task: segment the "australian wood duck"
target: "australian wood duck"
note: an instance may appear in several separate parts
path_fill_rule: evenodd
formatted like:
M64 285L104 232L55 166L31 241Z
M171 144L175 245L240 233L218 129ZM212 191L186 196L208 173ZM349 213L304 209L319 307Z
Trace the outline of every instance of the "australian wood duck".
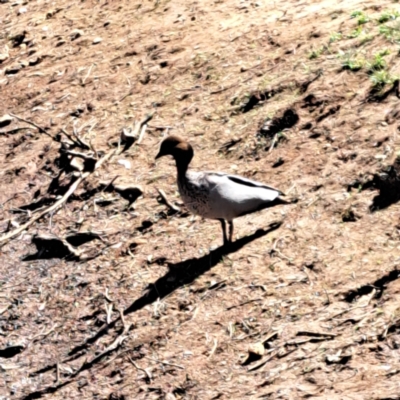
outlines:
M193 213L202 217L219 220L222 227L224 244L232 243L233 231L233 219L251 213L280 204L290 204L280 198L282 192L269 186L243 177L217 172L196 172L187 169L194 155L192 146L186 141L180 137L171 135L163 140L156 159L170 154L175 159L177 170L177 182L180 194L186 207ZM229 226L229 238L226 234L226 220Z

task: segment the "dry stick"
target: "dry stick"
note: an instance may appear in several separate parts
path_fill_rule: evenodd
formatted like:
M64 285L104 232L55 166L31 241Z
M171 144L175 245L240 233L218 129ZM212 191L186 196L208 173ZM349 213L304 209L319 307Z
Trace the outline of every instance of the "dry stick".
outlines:
M181 369L186 369L182 366L177 364L171 363L164 361L159 360L151 357L146 356L143 358L146 358L155 362L162 364L162 365L171 366Z
M18 235L25 230L35 222L37 221L47 214L54 211L66 202L68 199L74 192L82 181L84 181L92 172L88 172L90 171L84 173L71 185L69 189L64 195L64 196L51 206L39 213L33 216L29 221L22 225L18 228L4 235L0 236L0 246L1 246L11 239ZM102 164L114 155L115 151L116 150L112 150L100 159L96 164L94 170L98 169Z
M30 339L31 341L32 342L41 336L44 338L54 331L58 324L54 324L49 330L50 331L45 332L41 332L41 333L35 335Z
M58 362L56 365L56 383L57 385L60 381L60 367Z
M62 128L60 128L60 130L72 143L77 144L78 144L74 138L67 132Z
M126 333L128 332L132 325L131 324L127 325L126 326L125 321L126 320L122 319L124 326L123 330L111 344L104 349L101 353L97 355L90 361L89 362L87 358L85 360L79 369L77 370L71 375L69 380L70 380L84 370L88 363L89 364L93 364L99 361L102 357L108 353L117 349L123 342L126 338ZM121 311L119 312L123 314Z
M110 304L109 308L107 303L105 303L105 308L107 316L107 324L110 324L112 317L112 312L113 304Z
M166 205L172 210L176 212L179 212L180 210L180 208L176 206L169 202L164 191L161 189L157 189L162 199L164 204Z
M226 308L226 310L229 310L246 305L250 303L260 301L264 299L260 298L255 298L257 299L253 299L240 303L241 304L231 306Z
M9 305L4 308L5 309L0 310L0 315L4 314L11 306L12 305Z
M23 118L11 113L9 115L19 120L29 124L36 128L37 129L42 133L46 134L48 136L53 140L57 141L56 139L43 128L32 122Z
M139 122L135 127L133 132L132 132L131 136L137 137L138 136L140 131L144 125L145 125L153 118L154 114L154 112L152 113L150 113L140 121ZM144 132L143 133L144 135Z
M140 367L131 359L132 358L128 356L128 358L132 365L139 371L140 371L144 372L147 377L150 381L152 380L152 376L151 375L147 370Z
M89 69L87 75L83 78L82 83L84 85L87 78L89 77L93 67L95 64L92 64Z
M143 124L139 138L137 142L137 144L140 144L142 141L144 137L145 132L147 127L147 124Z

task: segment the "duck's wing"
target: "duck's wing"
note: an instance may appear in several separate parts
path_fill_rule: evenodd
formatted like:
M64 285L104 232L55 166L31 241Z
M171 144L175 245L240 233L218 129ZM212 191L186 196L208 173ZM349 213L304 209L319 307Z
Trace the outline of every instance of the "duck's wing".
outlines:
M213 176L227 179L230 181L243 186L257 188L261 188L273 191L273 192L277 192L280 196L285 196L285 194L281 191L271 186L266 185L262 183L252 180L246 178L241 176L217 172L213 172L209 171L211 172L205 172L205 176L208 176L207 175L212 179Z

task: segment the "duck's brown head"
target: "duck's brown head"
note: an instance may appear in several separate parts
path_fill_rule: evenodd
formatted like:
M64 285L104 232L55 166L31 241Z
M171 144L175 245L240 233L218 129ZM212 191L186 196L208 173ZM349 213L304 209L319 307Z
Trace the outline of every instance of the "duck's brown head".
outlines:
M194 154L192 146L188 142L181 138L175 135L171 135L164 139L161 144L159 152L155 158L157 159L164 156L169 155L173 156L176 162L178 169L187 169L188 166Z

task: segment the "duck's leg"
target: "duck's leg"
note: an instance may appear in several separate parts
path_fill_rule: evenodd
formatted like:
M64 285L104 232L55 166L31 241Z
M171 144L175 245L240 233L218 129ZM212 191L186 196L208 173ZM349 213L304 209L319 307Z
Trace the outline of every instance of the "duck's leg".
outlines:
M219 219L219 220L221 224L223 234L223 238L224 244L225 246L228 242L228 240L226 232L226 224L224 219Z
M228 221L229 229L229 242L232 242L233 240L233 229L234 231L233 221Z

